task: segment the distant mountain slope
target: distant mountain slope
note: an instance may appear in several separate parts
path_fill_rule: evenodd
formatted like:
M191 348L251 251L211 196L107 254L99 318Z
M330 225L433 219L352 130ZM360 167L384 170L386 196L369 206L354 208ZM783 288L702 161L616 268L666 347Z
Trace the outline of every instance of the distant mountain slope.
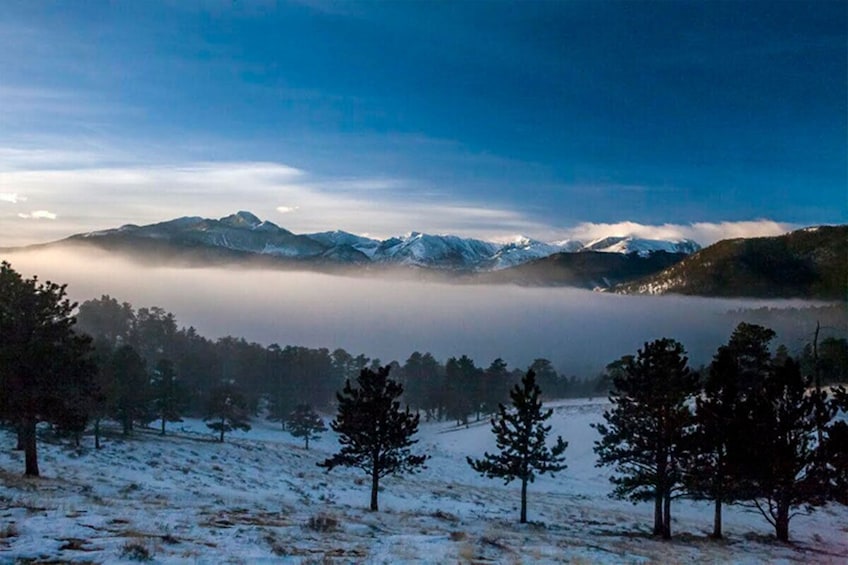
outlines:
M708 296L733 297L846 299L848 288L848 226L824 226L801 229L782 236L723 240L696 253L660 272L641 280L620 285L614 291L629 294L662 294L669 293Z
M512 283L533 286L568 286L592 289L607 289L617 284L638 279L661 270L682 260L686 254L678 253L654 252L647 256L641 256L637 253L625 254L590 251L584 251L577 253L558 253L508 269L487 273L482 273L475 277L478 282L489 283Z
M438 235L414 232L382 241L338 230L298 235L244 210L218 220L191 216L143 226L132 225L71 236L59 243L83 243L130 255L150 263L158 260L197 265L212 263L249 261L258 264L335 270L367 267L369 271L414 267L421 271L436 271L460 277L474 273L503 270L562 252L600 251L610 254L638 254L646 259L658 251L689 252L698 248L696 242L647 240L627 236L604 238L588 245L576 240L547 243L520 236L506 243L497 243L449 235ZM576 259L575 264L595 264L591 273L578 277L581 286L587 286L589 280L604 280L603 265L588 259ZM604 264L615 265L634 261L609 259ZM610 280L626 280L614 275Z
M72 236L69 240L124 240L125 242L145 240L158 240L179 247L209 247L233 251L293 258L303 258L316 257L327 251L327 247L306 236L296 235L270 222L264 222L249 212L242 211L217 220L194 217L185 217L165 222L140 227L129 225L113 230L107 230Z
M694 241L688 239L672 240L659 240L638 238L630 236L623 237L618 236L600 238L585 245L582 250L625 254L636 253L644 257L658 251L663 251L669 253L676 253L691 254L701 249L700 245Z

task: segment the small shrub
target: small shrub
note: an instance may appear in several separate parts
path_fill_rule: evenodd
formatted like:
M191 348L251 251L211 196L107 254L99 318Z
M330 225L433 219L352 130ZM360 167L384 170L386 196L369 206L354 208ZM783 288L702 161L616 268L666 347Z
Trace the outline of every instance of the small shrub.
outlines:
M0 539L6 539L19 536L19 532L15 524L16 523L10 523L5 527L0 530Z
M310 517L309 521L307 523L308 528L314 531L322 533L334 531L338 529L339 522L335 517L324 514L318 514L320 515Z
M127 542L121 549L121 557L127 559L135 561L149 561L153 559L149 551L145 546L138 542Z

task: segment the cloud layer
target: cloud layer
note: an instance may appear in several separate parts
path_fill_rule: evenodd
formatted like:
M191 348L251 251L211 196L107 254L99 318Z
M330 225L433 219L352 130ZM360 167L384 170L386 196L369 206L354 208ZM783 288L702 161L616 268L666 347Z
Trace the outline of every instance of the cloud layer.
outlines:
M615 223L583 223L566 230L569 238L587 241L610 236L633 236L638 238L671 240L688 239L694 240L704 246L709 245L723 239L771 236L780 235L798 227L791 224L762 219L751 221L727 222L712 223L702 222L687 224L676 224L648 225L626 221Z
M462 200L446 192L425 188L406 178L324 178L301 169L276 162L195 162L149 165L136 163L112 165L107 157L100 162L86 152L83 161L72 167L73 155L60 151L52 161L50 151L0 148L4 161L0 168L0 202L9 205L0 208L0 237L5 245L23 245L48 241L77 233L108 228L129 223L142 224L162 221L181 216L221 217L245 209L298 233L340 229L379 238L415 231L453 234L492 240L504 240L520 234L548 241L571 238L586 241L608 236L633 236L652 239L692 239L706 245L725 238L776 235L790 230L794 226L766 219L740 222L649 225L625 221L614 223L583 223L573 226L552 225L526 210L494 206L488 202ZM51 219L49 224L25 221L34 219ZM18 209L24 201L33 208Z

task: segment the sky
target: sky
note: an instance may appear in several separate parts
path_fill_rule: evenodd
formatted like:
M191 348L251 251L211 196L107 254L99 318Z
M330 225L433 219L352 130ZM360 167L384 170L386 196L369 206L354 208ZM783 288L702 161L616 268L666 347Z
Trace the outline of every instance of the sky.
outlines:
M299 233L341 229L380 238L415 231L504 239L520 234L547 240L633 234L644 237L691 237L704 245L725 237L776 234L799 226L848 222L848 6L843 2L614 2L596 1L504 2L144 1L83 2L4 0L0 12L0 247L50 241L80 232L191 215L217 218L243 209Z

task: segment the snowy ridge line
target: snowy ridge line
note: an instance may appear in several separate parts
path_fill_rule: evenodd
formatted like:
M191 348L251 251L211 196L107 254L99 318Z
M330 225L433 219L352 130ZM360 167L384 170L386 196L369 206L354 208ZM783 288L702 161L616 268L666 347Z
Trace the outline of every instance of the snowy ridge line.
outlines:
M497 271L560 253L598 252L628 254L635 253L643 258L657 252L689 254L701 249L693 240L651 240L628 236L607 237L589 242L574 240L543 242L519 235L504 244L446 234L431 234L416 232L381 240L360 236L339 230L298 235L243 210L218 220L195 217L184 217L151 225L139 226L130 224L114 229L96 231L72 236L68 239L107 239L112 237L150 239L197 244L230 250L295 259L328 259L338 262L358 262L479 271Z

